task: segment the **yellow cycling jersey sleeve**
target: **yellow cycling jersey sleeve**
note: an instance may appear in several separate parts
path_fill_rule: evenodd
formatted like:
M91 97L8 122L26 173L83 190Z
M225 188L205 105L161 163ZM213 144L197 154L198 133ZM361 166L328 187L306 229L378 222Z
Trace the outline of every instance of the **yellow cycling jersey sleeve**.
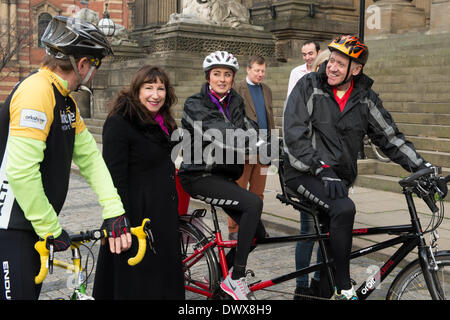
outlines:
M54 115L53 110L55 102L54 92L50 82L41 75L38 72L24 80L19 86L11 99L10 108L10 136L24 137L37 139L42 141L46 141Z

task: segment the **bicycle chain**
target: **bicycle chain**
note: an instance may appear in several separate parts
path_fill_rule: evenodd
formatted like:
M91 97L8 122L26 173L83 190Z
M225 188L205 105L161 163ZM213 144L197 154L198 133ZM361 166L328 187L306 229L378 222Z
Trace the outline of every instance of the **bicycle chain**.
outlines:
M293 294L289 292L279 291L280 290L266 289L261 289L261 291L265 291L282 294L287 295L291 295L295 297L300 297L305 298L309 300L330 300L329 298L325 298L316 296L312 296L304 294L300 294L296 293Z

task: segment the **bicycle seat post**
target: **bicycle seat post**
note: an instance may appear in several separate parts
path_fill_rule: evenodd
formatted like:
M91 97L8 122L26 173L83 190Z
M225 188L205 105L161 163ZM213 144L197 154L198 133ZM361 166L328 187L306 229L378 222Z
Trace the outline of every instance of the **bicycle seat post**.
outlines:
M328 254L324 240L321 236L320 238L321 232L321 227L319 219L317 212L316 212L312 214L317 235L319 236L319 245L321 252L322 256L322 260L325 264L327 275L329 281L330 287L331 292L334 292L335 282L334 283L334 278L332 273L332 269L329 263L329 259Z
M213 204L211 204L211 210L212 218L214 225L215 233L216 233L220 232L220 228L219 224L216 210Z

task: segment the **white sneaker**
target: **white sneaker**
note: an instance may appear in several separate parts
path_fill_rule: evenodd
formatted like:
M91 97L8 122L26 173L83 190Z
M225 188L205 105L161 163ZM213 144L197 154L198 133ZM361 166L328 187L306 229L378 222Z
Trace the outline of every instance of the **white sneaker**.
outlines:
M337 291L337 289L335 289L335 291L332 297L331 296L331 300L358 300L356 293L353 287L351 289L347 290L341 290L339 294Z
M233 280L231 277L231 272L220 285L221 289L227 293L229 295L235 300L244 300L255 299L253 294L248 287L245 277L243 277L237 280Z

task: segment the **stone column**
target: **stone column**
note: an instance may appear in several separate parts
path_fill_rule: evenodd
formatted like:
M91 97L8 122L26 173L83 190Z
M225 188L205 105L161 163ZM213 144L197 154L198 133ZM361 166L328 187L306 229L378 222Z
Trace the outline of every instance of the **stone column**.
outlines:
M159 20L161 23L165 23L169 21L169 18L172 13L176 13L177 9L177 1L175 0L167 1L169 0L164 0L159 2Z
M135 26L135 4L134 0L129 0L128 2L127 0L128 12L128 24L127 29L131 31L132 30L134 30Z
M408 0L382 0L380 1L376 1L368 8L369 14L366 14L366 32L367 36L375 36L385 34L403 33L413 31L421 31L426 29L426 17L425 10L416 7ZM373 28L368 25L371 24L377 26Z
M450 0L432 0L430 16L430 32L450 31Z
M19 36L18 33L17 12L17 0L10 0L9 18L10 26L10 37L11 41L18 41ZM19 52L17 52L15 56L11 59L14 60L18 60L18 56ZM15 43L11 45L18 45Z
M3 44L8 42L7 34L8 34L9 15L8 10L8 0L1 0L0 3L0 35L1 39L0 40Z

